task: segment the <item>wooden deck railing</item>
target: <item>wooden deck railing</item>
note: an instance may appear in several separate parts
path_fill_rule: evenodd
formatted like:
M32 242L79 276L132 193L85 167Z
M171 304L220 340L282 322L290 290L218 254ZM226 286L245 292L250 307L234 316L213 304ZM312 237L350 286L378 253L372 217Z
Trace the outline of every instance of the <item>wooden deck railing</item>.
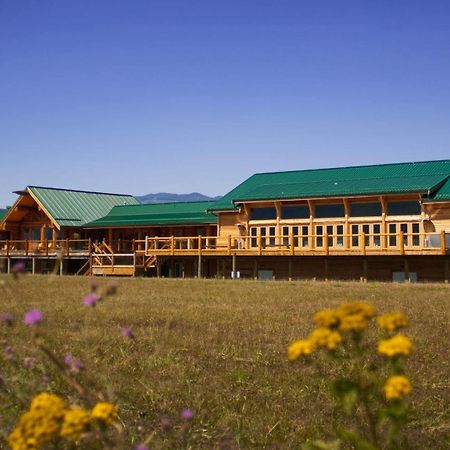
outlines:
M55 256L60 255L64 256L89 255L91 248L91 239L65 239L63 240L0 240L0 256L26 256Z
M207 255L254 255L259 256L332 255L444 255L450 253L450 233L400 233L394 234L390 233L368 234L326 234L254 236L227 236L223 237L209 236L181 237L148 237L142 240L117 240L110 242L93 243L90 239L41 240L0 240L0 257L44 257L61 256L66 257L95 255L111 259L111 255L120 256L137 254L174 256Z
M388 233L368 234L364 233L356 234L325 234L256 236L222 237L199 236L195 237L148 237L144 240L135 241L135 245L145 248L145 255L230 255L234 254L245 255L282 255L286 256L305 255L414 255L428 254L439 255L445 255L450 249L450 233L405 233L401 232L396 234Z

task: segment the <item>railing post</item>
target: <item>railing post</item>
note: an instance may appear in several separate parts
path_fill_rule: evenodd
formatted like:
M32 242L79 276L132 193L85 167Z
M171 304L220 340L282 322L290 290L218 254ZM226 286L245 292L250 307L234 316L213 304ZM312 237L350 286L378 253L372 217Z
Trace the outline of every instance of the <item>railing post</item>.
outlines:
M441 231L441 237L440 241L441 245L441 254L444 255L446 254L446 233L443 229L443 231Z
M198 237L198 255L202 255L202 237L200 234Z
M8 239L6 243L6 249L7 255L9 258L10 246L10 242Z
M262 239L261 234L258 234L257 241L258 239L258 255L261 256L262 254Z
M361 243L360 241L361 248L361 252L364 257L366 254L366 247L365 234L363 231L361 234L360 232L360 237Z
M294 240L294 236L292 232L289 237L290 251L291 255L294 256L295 256L295 251Z
M328 237L328 233L326 232L323 236L324 242L324 247L325 253L328 257L329 253L329 246Z
M228 255L231 255L231 235L228 235L228 240L227 247Z
M405 249L404 232L402 231L400 231L399 236L399 242L400 250L400 254L403 255L405 254Z
M69 238L67 238L66 241L66 247L67 247L66 252L67 258L70 254L70 249L69 242Z
M46 238L44 242L46 254L47 258L49 253L48 250L48 241Z
M146 257L148 254L148 235L146 235L145 238L145 244L144 249Z
M170 239L170 252L171 256L174 256L175 246L174 236L171 236Z
M28 256L29 248L29 242L30 241L26 240L25 245L25 252L26 256Z
M136 252L135 251L135 240L133 237L132 242L132 253Z

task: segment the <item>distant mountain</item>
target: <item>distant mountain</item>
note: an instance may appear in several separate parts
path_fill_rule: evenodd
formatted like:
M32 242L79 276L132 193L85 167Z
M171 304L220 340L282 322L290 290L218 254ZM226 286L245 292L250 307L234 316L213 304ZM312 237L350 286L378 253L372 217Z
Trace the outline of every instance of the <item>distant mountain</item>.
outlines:
M217 200L221 198L221 196L214 197L210 197L197 192L195 192L188 194L180 194L166 193L162 192L162 193L149 194L141 196L136 196L137 200L144 204L151 203L177 202L207 201L212 201Z

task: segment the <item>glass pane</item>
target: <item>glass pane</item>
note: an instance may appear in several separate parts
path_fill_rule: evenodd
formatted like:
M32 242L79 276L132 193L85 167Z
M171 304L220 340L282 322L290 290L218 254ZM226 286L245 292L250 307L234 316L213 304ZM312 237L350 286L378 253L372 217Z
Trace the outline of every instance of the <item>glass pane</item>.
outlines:
M388 215L421 215L421 207L419 201L397 201L395 202L388 202L388 206L387 209Z
M282 218L287 219L295 219L293 218L305 219L310 217L310 214L308 205L300 205L298 206L282 206L281 211Z
M343 204L318 204L315 208L315 217L318 218L344 217L345 217L345 209Z
M382 212L381 204L376 202L372 203L350 203L350 216L355 217L380 216Z
M262 208L252 208L250 212L250 220L271 220L276 219L277 216L275 207L266 207Z
M275 227L270 227L269 230L270 237L271 236L275 236ZM275 246L275 239L276 238L272 237L269 240L269 245L271 246Z

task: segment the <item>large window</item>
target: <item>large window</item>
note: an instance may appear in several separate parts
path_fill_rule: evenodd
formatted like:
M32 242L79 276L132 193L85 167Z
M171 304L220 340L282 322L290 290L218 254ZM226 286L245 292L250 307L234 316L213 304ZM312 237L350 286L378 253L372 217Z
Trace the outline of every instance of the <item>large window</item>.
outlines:
M421 215L421 204L417 201L388 201L388 215Z
M350 216L353 217L381 216L382 212L381 204L377 202L372 202L368 203L350 203Z
M343 204L317 204L315 207L315 218L326 218L341 217L345 217L345 209Z
M252 208L250 212L250 220L273 220L277 218L276 210L275 207L264 207L260 208Z
M308 205L300 205L296 206L282 206L282 218L285 219L306 219L310 217L310 213Z

